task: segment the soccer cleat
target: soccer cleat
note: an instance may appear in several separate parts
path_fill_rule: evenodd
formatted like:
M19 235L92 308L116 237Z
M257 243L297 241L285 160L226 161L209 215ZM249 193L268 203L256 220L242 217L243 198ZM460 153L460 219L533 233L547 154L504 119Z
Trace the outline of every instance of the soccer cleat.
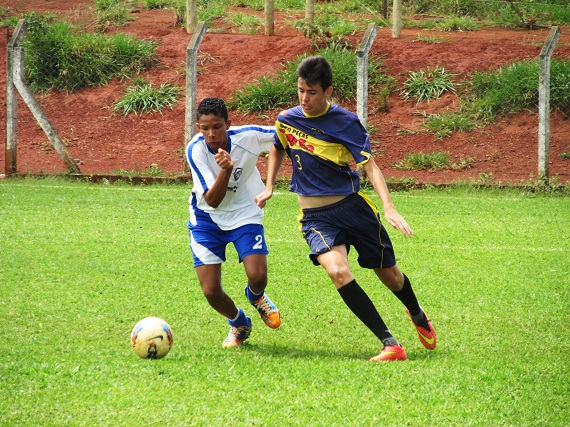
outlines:
M252 304L257 310L261 316L262 319L269 328L275 329L279 327L281 323L281 318L279 309L272 302L265 294L262 297L252 303Z
M423 346L430 350L434 350L437 344L437 339L435 331L427 315L424 310L424 314L426 318L427 325L429 328L429 332L425 327L417 325L413 320L408 309L406 311L416 329L419 339Z
M375 362L385 362L402 360L402 361L407 359L407 356L405 350L401 345L395 344L396 345L385 346L382 350L379 355L370 358L370 361Z
M244 326L235 327L230 325L230 331L228 335L222 344L222 347L227 348L233 348L241 346L243 343L249 336L252 330L251 321L249 317L247 317L247 324Z

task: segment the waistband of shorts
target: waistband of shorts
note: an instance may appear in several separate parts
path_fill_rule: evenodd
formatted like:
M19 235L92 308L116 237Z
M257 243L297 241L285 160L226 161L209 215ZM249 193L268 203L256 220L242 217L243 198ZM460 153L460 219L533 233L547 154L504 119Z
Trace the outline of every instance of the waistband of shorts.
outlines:
M352 203L358 195L358 193L351 193L346 197L339 201L328 205L312 208L305 208L300 210L305 214L313 214L331 211Z

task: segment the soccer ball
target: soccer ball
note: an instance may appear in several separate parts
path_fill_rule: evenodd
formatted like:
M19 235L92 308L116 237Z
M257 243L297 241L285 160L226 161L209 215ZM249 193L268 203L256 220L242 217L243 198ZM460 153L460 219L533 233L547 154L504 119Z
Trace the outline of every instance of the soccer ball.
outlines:
M169 352L173 344L173 336L172 331L168 323L161 319L156 317L149 317L143 319L136 324L133 329L131 335L131 342L134 350L137 355L142 358L155 359L160 359L166 356Z

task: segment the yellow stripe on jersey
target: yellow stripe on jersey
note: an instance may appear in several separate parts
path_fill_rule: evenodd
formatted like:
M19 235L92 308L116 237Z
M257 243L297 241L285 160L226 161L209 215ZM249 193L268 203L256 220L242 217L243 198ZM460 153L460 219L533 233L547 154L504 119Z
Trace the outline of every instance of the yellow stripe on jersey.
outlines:
M278 121L276 123L276 129L279 140L284 148L288 146L293 150L299 150L304 151L341 166L346 166L353 156L344 145L325 141L314 137L293 127Z

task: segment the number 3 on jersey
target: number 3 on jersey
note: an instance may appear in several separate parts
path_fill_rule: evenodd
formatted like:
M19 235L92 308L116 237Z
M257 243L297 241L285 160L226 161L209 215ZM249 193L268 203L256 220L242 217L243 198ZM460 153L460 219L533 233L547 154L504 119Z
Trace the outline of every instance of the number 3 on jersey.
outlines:
M299 155L295 155L295 159L298 165L298 170L302 170L303 168L301 162L300 157Z

